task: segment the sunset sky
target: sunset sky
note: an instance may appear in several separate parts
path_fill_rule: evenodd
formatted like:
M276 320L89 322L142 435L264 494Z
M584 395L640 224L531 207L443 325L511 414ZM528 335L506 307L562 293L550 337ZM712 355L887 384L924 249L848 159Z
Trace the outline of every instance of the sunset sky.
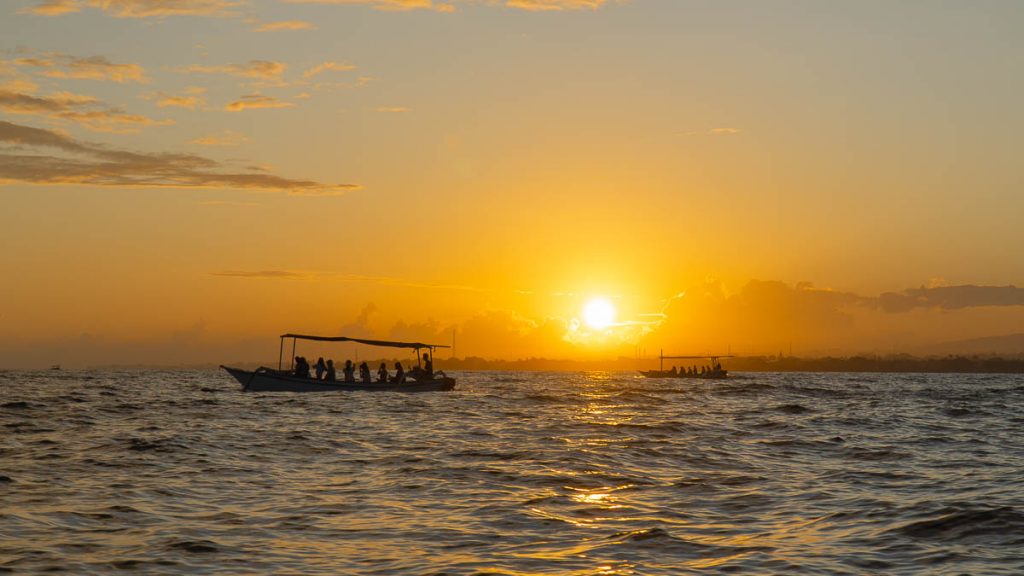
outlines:
M6 0L0 14L0 368L50 364L214 362L276 358L278 333L302 332L449 342L456 332L459 356L591 358L671 352L797 353L926 352L943 343L1023 332L1024 284L1024 105L1024 2L567 0ZM588 326L582 310L598 297L616 309L610 326Z

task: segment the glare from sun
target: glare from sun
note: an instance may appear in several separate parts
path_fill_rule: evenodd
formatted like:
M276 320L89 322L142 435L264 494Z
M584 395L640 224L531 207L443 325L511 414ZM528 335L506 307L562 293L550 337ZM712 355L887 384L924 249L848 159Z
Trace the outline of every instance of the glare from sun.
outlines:
M606 328L614 322L616 313L614 306L610 300L600 297L593 298L586 303L583 310L583 319L586 325L591 328L600 330Z

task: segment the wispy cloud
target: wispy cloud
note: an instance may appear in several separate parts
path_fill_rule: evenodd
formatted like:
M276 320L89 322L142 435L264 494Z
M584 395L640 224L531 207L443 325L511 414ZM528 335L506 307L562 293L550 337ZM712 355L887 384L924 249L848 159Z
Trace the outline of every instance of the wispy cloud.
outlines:
M556 11L586 9L595 9L599 8L607 2L607 0L506 0L505 5L511 8L516 8L531 11Z
M303 74L303 78L311 78L328 71L350 71L356 68L353 64L343 63L328 61L322 63L307 70Z
M138 18L176 16L227 16L236 14L231 9L244 5L246 0L45 0L21 12L41 16L57 16L80 11L85 8L95 8L115 17L128 18ZM457 4L465 4L476 0L450 0L446 1L424 0L281 0L286 3L304 4L362 5L385 11L400 11L423 10L442 12L455 12ZM608 4L611 0L506 0L488 3L528 11L554 11L596 9ZM289 30L304 29L285 26L273 28L274 23L269 23L270 28L258 31Z
M731 127L718 127L704 130L692 130L682 133L686 136L725 136L738 134L742 132L742 129Z
M455 5L445 2L435 2L432 0L283 0L287 3L300 4L323 4L346 5L368 5L380 10L391 11L430 10L441 12L451 12L455 10Z
M216 200L207 200L199 202L199 204L205 206L233 206L249 207L258 206L261 204L254 202L242 202L238 201Z
M112 81L118 83L147 83L151 80L146 75L143 67L133 63L116 63L103 56L78 57L72 55L54 52L50 52L17 58L12 62L19 67L36 69L38 74L52 78Z
M379 113L383 113L396 114L407 113L411 111L411 109L406 107L378 107L373 110Z
M255 32L261 32L293 31L314 29L317 27L310 22L298 20L281 21L258 23L254 29Z
M228 130L218 134L213 134L194 139L189 143L204 146L238 146L248 141L247 136Z
M1024 306L1024 289L1012 285L1004 286L991 286L962 285L958 286L946 286L924 287L880 294L876 302L882 310L892 313L907 312L916 308L926 308L944 310L954 310L972 307L993 306Z
M236 112L240 112L249 109L269 109L286 108L295 107L294 103L281 100L275 97L258 94L243 95L238 99L229 103L225 107L225 111Z
M283 0L288 3L301 4L367 5L380 10L392 11L429 10L441 12L455 12L457 4L469 3L465 0L452 0L445 2L436 2L432 0ZM506 0L502 2L492 2L492 4L499 4L509 8L531 11L555 11L589 9L596 9L608 3L610 0Z
M175 95L159 92L143 95L142 98L147 100L154 101L159 108L175 107L193 110L206 103L202 95L205 93L206 89L201 87L188 87L182 95Z
M33 94L38 90L39 86L30 79L23 77L17 77L1 82L0 83L0 91L28 94Z
M402 287L479 292L493 292L495 290L466 285L423 282L405 278L343 273L320 270L288 270L277 269L273 270L228 270L208 273L215 276L251 279L325 280L331 280L345 282L367 283Z
M293 280L314 278L315 274L304 272L289 270L266 270L254 271L226 270L225 271L213 272L209 275L227 277L253 279L288 279Z
M262 80L275 80L280 81L281 77L287 69L287 65L281 62L260 60L252 60L245 64L209 65L193 65L183 69L188 73L223 74Z
M173 120L156 120L142 115L125 113L122 109L107 106L94 97L66 92L57 93L47 96L39 96L0 89L0 110L12 114L37 115L73 122L93 131L123 133L132 133L146 126L174 124Z
M84 8L98 9L112 16L124 18L140 18L174 16L222 16L232 14L231 9L246 4L245 0L46 0L26 9L21 12L41 16L59 16L80 11Z
M16 147L0 150L0 183L55 184L143 188L243 189L257 191L278 191L298 195L338 195L361 187L353 184L326 184L314 181L288 178L268 173L227 171L222 163L202 156L180 153L148 153L128 151L80 140L49 130L0 121L0 143Z
M22 10L21 13L42 16L58 16L69 13L77 12L81 9L79 0L47 0L36 5Z

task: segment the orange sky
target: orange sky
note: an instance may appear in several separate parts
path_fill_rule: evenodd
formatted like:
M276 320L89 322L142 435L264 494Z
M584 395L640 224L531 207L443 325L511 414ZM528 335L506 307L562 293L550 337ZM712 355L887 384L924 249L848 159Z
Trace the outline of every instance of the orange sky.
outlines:
M64 363L260 360L276 353L276 334L290 331L449 340L456 332L459 356L597 358L647 351L773 353L925 352L940 343L1024 332L1023 278L1024 202L1017 138L1024 125L1018 64L1024 53L1024 7L1007 1L941 5L870 2L660 2L652 0L425 1L182 0L171 5L151 0L17 0L0 7L0 262L0 367ZM615 304L617 324L596 331L581 324L583 306L602 295Z

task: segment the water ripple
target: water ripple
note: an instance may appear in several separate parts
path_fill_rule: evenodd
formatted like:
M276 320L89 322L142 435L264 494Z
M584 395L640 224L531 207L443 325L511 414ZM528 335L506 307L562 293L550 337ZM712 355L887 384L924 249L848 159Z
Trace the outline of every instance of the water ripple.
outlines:
M630 374L464 373L455 392L411 396L392 393L305 395L244 394L226 376L210 371L66 372L0 372L0 500L0 572L88 572L375 574L654 574L709 573L862 574L866 573L1017 574L1024 572L1024 497L1018 487L1024 468L1024 408L1019 401L1024 379L1017 375L749 374L724 382L647 381Z

